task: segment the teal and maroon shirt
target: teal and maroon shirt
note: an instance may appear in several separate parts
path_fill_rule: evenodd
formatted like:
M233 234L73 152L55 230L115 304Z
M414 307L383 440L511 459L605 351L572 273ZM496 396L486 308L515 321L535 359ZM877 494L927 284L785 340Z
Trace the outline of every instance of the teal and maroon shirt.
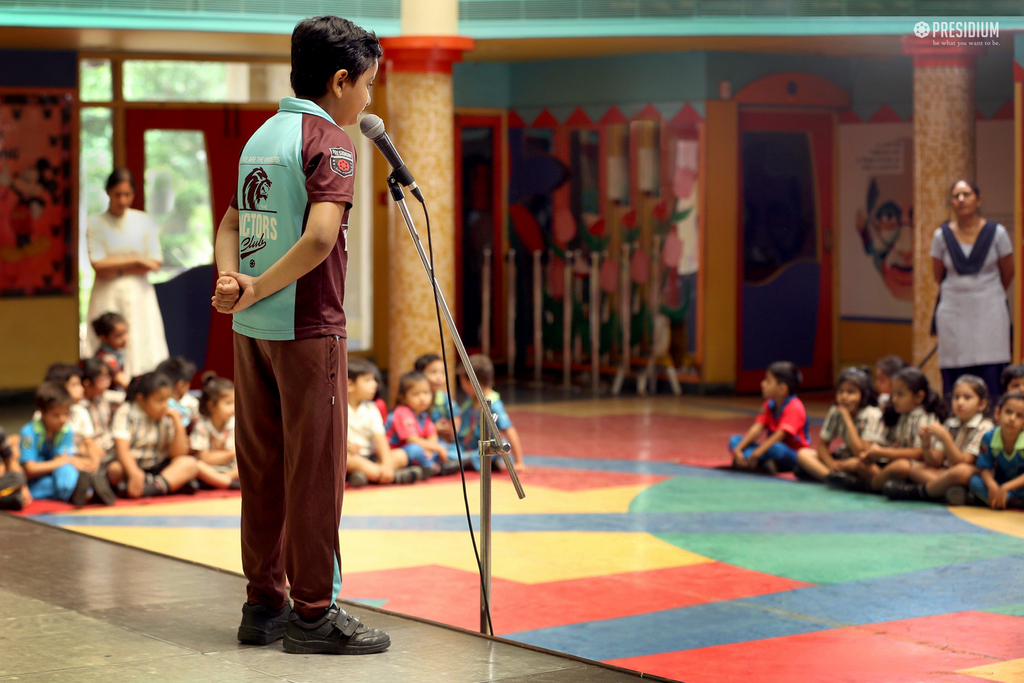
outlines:
M233 316L233 331L252 338L270 340L294 340L333 335L346 337L343 303L347 265L347 229L354 188L355 147L348 135L317 105L309 100L287 97L282 99L278 112L256 131L243 148L239 162L238 184L231 205L239 210L239 273L255 276L261 275L293 246L304 232L312 202L346 203L337 243L324 262L292 284Z

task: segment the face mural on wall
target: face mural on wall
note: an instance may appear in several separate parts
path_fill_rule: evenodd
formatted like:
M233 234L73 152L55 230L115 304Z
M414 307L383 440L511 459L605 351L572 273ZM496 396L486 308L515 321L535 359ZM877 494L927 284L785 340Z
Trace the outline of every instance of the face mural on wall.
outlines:
M856 224L866 255L871 258L886 287L895 298L904 301L913 301L913 193L912 158L913 148L911 139L903 139L896 142L903 147L902 156L906 161L902 165L902 174L876 174L870 178L864 205L857 210Z

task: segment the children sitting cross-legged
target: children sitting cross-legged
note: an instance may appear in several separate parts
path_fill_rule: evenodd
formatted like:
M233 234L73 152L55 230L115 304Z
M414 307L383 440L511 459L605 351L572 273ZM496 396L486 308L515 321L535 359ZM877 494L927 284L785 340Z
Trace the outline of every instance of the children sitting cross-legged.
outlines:
M164 375L152 371L134 379L128 387L126 401L115 413L112 420L111 431L115 444L116 459L109 467L108 474L110 482L121 495L133 498L167 495L181 489L184 494L196 491L192 483L198 473L197 459L189 454L189 444L180 415L169 406L173 382Z
M346 469L348 485L355 487L363 486L368 483L383 484L410 484L427 477L425 470L418 466L411 466L405 449L389 447L383 418L374 400L378 389L377 368L370 360L360 357L348 357L348 428Z
M974 472L974 463L980 451L982 438L996 426L988 416L988 392L986 383L979 377L972 375L961 375L954 384L952 394L953 415L942 424L932 423L921 426L923 457L921 462L895 461L909 464L905 478L899 479L898 474L883 484L883 494L894 499L931 500L945 496L953 504L964 504L965 486Z
M979 455L975 463L978 472L969 478L969 493L993 509L1024 509L1024 393L1009 393L1002 396L998 405L998 417L999 427L987 433L982 439Z
M56 382L45 382L36 391L36 406L40 414L21 429L20 458L32 497L37 499L66 501L78 506L84 505L90 499L90 490L104 504L113 504L115 496L103 476L93 477L99 463L88 455L75 455L74 435L69 424L70 412L73 400L64 386Z
M492 414L496 415L496 426L511 448L514 466L518 473L526 473L528 469L523 460L523 450L518 433L498 393L493 389L494 379L494 366L490 358L482 354L474 354L469 357L471 367L476 375L486 400L490 401L490 407ZM457 372L461 389L468 397L461 407L461 421L458 432L458 437L464 461L469 468L481 472L481 458L479 454L481 407L466 369L460 365ZM492 469L505 469L504 460L500 457L492 457Z
M456 435L460 422L461 410L457 403L451 401L451 410L449 410L450 400L447 392L445 366L440 355L429 353L417 358L414 365L415 369L423 373L430 382L433 393L433 399L430 411L430 416L435 426L440 443L447 449L448 459L442 467L443 470L448 470L454 473L458 471L458 459L455 443Z
M428 412L433 402L433 393L428 379L422 372L410 371L400 376L396 401L396 406L389 416L385 427L389 444L393 448L400 448L406 453L409 463L422 467L430 476L442 474L442 465L449 459L447 449L440 444L435 427Z
M236 461L234 433L235 427L235 410L234 385L229 379L219 377L211 371L204 375L202 392L199 402L200 417L195 421L189 438L191 451L197 458L198 481L207 486L218 489L239 489L238 471Z
M886 481L893 479L905 479L913 461L920 461L923 457L922 426L941 421L946 415L945 405L937 394L931 389L927 379L921 370L915 367L906 367L893 377L891 399L882 417L889 429L886 445L871 444L862 454L853 472L838 471L829 474L826 481L831 485L856 491L881 491Z
M198 419L200 414L200 400L189 393L190 386L197 369L196 364L184 357L172 357L160 362L155 371L167 376L173 383L171 396L168 402L171 408L178 412L182 419L183 425L188 432L193 421Z
M14 447L17 447L17 437L8 437L4 429L0 426L0 510L20 510L29 505L32 500L25 476L12 447L12 439Z
M857 368L848 368L841 373L836 383L836 403L830 407L820 432L820 439L816 449L804 447L797 451L797 476L803 479L805 475L823 481L830 472L848 469L852 472L859 461L859 456L872 443L883 443L885 439L881 410L875 405L874 393L870 376L866 370ZM838 439L840 446L830 452L831 443Z
M801 379L801 373L793 363L786 361L777 361L768 366L761 384L762 395L765 400L760 413L745 435L733 435L729 442L729 449L733 456L733 468L748 470L758 470L772 474L792 471L797 465L797 450L809 447L809 431L805 407L796 395ZM768 436L758 444L758 439L767 431Z

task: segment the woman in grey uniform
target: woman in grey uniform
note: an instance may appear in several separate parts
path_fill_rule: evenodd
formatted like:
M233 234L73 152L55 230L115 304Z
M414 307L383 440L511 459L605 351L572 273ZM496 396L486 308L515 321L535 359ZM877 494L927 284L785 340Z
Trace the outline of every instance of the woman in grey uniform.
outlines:
M945 397L951 395L952 387L959 375L970 373L984 378L994 403L1000 393L1000 374L1011 358L1010 319L1006 290L1014 276L1013 248L1005 226L980 217L981 195L979 188L969 180L958 180L951 188L949 201L955 217L935 231L931 251L935 279L940 285L939 301L935 311L934 330L938 338L938 353Z

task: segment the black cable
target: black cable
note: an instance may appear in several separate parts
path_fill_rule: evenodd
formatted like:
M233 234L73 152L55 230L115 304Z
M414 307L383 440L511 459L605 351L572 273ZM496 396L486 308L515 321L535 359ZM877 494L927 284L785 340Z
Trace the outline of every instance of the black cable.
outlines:
M454 430L454 412L450 379L444 340L444 329L441 317L438 287L435 274L429 214L425 202L420 200L425 217L428 242L428 247L430 275L434 296L436 313L440 339L442 361L445 369L445 379L449 414ZM485 589L483 568L474 533L470 511L464 465L458 432L454 434L457 455L460 466L460 471L466 516L471 538L472 545L480 579L481 595L484 601L485 614L490 635L494 634L488 595ZM480 408L482 412L488 407L484 403ZM485 466L481 458L481 467ZM481 416L481 430L483 421Z

